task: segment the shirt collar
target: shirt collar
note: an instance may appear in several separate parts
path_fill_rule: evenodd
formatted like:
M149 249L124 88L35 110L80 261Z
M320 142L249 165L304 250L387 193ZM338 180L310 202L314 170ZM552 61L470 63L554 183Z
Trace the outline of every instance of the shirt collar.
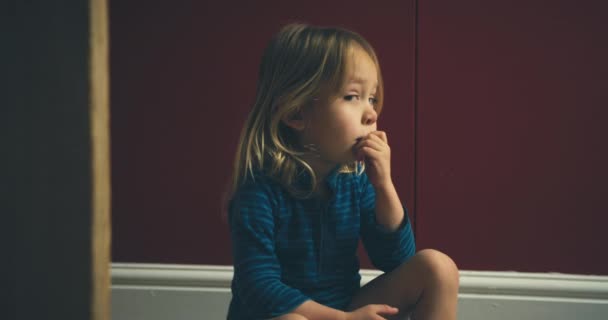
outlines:
M303 188L310 188L312 181L312 177L309 171L304 169L300 169L297 175L296 182L296 186ZM331 170L326 177L324 181L330 189L330 190L335 191L337 183L340 172L341 167L342 166L338 165Z

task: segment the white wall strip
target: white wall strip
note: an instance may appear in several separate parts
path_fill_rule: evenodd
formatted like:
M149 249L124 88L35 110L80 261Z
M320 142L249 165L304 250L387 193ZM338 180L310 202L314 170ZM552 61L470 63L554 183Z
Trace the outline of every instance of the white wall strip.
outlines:
M531 273L480 271L460 271L461 281L460 292L464 294L482 294L566 297L601 299L608 299L608 276L594 276L548 273ZM112 285L145 285L183 287L199 287L230 288L233 271L231 266L151 264L127 263L112 263ZM361 270L362 282L364 284L381 274L378 270Z
M468 320L483 319L509 320L546 319L570 319L603 320L608 319L608 276L594 276L547 273L494 272L488 271L460 271L461 281L459 299L459 318ZM225 313L230 297L230 285L234 268L229 266L112 263L112 274L113 320L162 319L167 316L176 319L225 319ZM375 270L361 270L362 285L381 274ZM200 317L201 312L207 316Z
M197 287L230 288L233 272L233 268L229 266L199 265L148 264L132 263L112 263L112 285L147 285L162 286L185 287Z

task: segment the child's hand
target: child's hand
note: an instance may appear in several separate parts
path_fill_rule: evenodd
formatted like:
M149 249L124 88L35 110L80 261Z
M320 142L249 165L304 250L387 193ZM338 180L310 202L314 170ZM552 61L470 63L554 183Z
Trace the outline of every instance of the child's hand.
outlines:
M390 148L387 141L387 136L385 132L381 131L374 131L361 139L355 146L355 151L357 159L365 161L366 167L366 171L372 185L376 188L389 186L392 182L390 172Z
M380 315L396 315L399 311L398 309L387 305L370 304L355 310L346 314L346 320L385 320L385 318Z

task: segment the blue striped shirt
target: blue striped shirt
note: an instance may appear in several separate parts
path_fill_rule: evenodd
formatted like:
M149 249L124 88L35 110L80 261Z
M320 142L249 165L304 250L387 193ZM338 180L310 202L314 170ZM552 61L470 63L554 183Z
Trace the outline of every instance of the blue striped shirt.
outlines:
M391 271L414 254L415 246L412 230L406 214L403 224L396 231L388 232L375 221L375 192L366 174L342 173L335 170L325 179L332 195L325 204L316 199L298 199L293 197L279 183L268 177L260 174L244 183L236 192L229 205L229 217L234 265L234 275L232 283L232 297L228 314L229 320L254 319L267 319L288 313L310 299L327 306L343 310L359 288L360 280L357 252L358 242L361 238L374 266L385 272ZM306 184L311 180L307 174L299 182Z

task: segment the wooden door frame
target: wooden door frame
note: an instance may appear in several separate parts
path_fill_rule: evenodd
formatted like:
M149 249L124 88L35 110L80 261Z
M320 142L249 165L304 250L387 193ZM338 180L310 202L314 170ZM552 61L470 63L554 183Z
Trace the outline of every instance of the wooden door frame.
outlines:
M92 180L92 210L91 249L92 269L91 320L103 320L110 319L110 279L111 217L110 152L109 111L109 56L108 5L107 0L90 0L90 36L90 113Z

